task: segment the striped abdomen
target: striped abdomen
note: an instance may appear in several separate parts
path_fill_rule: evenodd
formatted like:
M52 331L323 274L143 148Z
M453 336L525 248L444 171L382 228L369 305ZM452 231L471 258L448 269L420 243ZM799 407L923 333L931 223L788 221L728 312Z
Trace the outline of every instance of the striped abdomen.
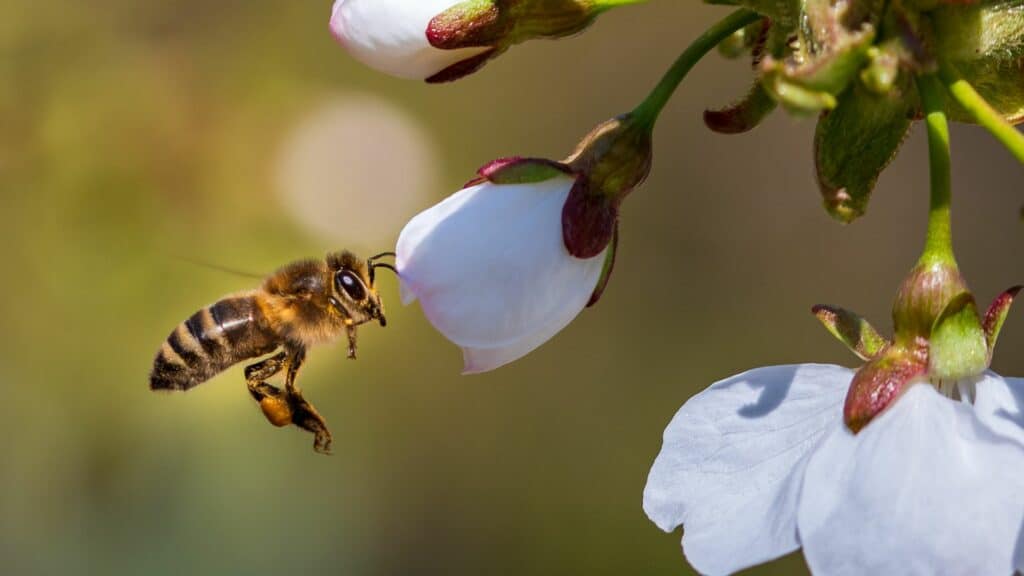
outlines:
M179 324L164 343L156 356L150 378L151 389L187 390L205 381L238 362L274 351L279 345L279 340L269 327L266 319L252 294L225 298L197 312L184 322Z

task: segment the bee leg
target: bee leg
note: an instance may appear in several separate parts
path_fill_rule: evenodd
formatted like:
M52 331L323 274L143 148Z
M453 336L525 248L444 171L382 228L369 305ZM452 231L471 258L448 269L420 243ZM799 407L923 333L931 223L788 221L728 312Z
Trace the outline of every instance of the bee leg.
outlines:
M285 384L286 390L290 393L298 392L295 382L296 377L306 358L306 351L305 347L295 346L282 353L288 356L286 376L285 377Z
M348 350L347 357L350 359L356 359L357 337L357 327L350 324L346 326L346 330L348 342Z
M293 412L286 394L279 389L264 381L281 371L285 366L288 356L287 352L282 351L276 355L260 362L246 367L245 374L249 391L252 396L258 403L268 421L278 427L287 425L293 421Z
M331 454L332 436L326 425L325 421L312 404L308 403L298 392L289 398L293 412L293 423L297 426L314 434L314 442L313 446L315 451L322 454Z
M290 350L285 382L286 393L292 413L292 423L301 428L314 434L314 450L319 453L329 454L332 441L332 436L328 429L325 421L313 405L304 399L300 390L295 385L296 376L305 359L306 351L304 347L297 347Z

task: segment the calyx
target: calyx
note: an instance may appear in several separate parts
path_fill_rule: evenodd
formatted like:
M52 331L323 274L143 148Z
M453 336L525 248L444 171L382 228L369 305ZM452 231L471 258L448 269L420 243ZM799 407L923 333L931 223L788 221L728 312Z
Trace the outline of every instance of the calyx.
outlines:
M512 157L495 160L480 168L477 177L467 183L467 187L487 181L496 184L527 184L564 176L572 178L573 184L562 210L562 233L564 246L572 256L582 259L593 258L605 252L604 268L588 306L595 304L604 292L614 267L618 238L619 209L622 202L648 175L652 159L652 138L650 126L634 121L632 115L626 114L602 123L583 139L572 154L561 162L540 158Z
M893 309L894 337L890 340L880 335L865 319L850 311L830 306L815 306L812 311L831 333L866 363L855 374L844 404L844 422L855 434L900 396L909 385L924 379L939 387L979 376L988 368L999 333L1014 298L1021 287L1011 288L997 297L983 318L979 315L974 299L954 263L921 261L911 272L901 286Z

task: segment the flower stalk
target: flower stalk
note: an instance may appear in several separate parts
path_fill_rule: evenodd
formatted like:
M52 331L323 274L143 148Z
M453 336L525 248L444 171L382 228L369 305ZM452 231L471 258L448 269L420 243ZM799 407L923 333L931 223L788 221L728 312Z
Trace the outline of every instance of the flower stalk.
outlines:
M940 60L938 73L946 89L953 98L977 123L985 128L1011 152L1020 162L1024 163L1024 135L1013 126L982 97L969 82L965 80L951 63Z
M639 122L652 130L660 113L682 81L697 62L713 49L736 32L761 19L761 16L751 10L739 9L730 14L707 30L684 50L646 98L632 113Z
M948 123L944 109L944 99L941 85L935 74L927 74L918 77L917 84L925 114L929 148L930 182L930 197L929 216L925 248L920 261L921 266L939 264L956 266L952 245L951 218L951 167Z

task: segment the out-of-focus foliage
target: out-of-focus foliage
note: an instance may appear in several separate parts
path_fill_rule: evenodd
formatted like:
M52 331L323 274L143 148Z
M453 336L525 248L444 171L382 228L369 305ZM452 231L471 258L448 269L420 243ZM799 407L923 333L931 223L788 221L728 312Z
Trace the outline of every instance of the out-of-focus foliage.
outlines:
M813 125L777 115L741 139L712 135L700 125L700 111L743 89L745 67L712 57L688 79L657 130L654 171L623 214L616 279L601 301L550 343L523 360L492 374L460 378L460 352L434 332L416 308L401 308L394 280L383 278L390 326L362 330L359 361L344 360L344 345L313 350L301 386L333 427L335 456L315 456L306 434L269 427L247 394L238 367L185 395L151 394L146 378L154 352L175 324L204 304L254 281L187 263L194 258L258 272L343 245L363 252L387 250L405 220L462 184L486 160L514 154L559 157L597 122L634 106L688 41L723 12L715 7L662 3L609 13L588 34L567 41L526 44L459 84L437 87L382 77L351 61L326 31L331 3L250 1L92 2L9 0L0 23L0 240L5 255L0 300L0 557L11 574L347 573L376 574L685 573L676 535L660 534L643 515L639 497L666 423L683 401L714 380L755 365L801 361L848 361L847 353L822 334L808 308L818 302L844 302L883 328L893 290L918 252L926 202L923 138L913 134L902 156L882 176L873 212L851 227L838 227L820 210L807 156ZM961 265L982 300L1024 277L1019 257L1019 166L978 128L956 127L955 228ZM319 112L357 105L395 130L326 134L323 146L295 144ZM334 186L294 185L294 166L321 167ZM1021 323L1010 317L1000 349L1022 346ZM995 370L1024 374L1021 355L996 355ZM359 155L386 139L402 158ZM803 564L792 557L758 573L791 573ZM326 229L324 212L336 215L338 230Z

